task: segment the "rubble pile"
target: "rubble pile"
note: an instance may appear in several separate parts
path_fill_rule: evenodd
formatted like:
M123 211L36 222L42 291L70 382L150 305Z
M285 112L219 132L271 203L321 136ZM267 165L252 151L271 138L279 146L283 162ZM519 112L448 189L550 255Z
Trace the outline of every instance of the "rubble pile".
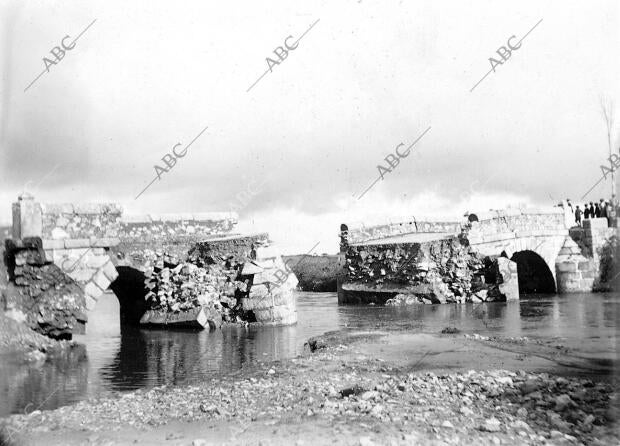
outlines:
M40 246L40 239L26 239L20 246L11 240L7 240L6 259L10 280L3 294L4 307L5 315L25 324L30 328L42 334L55 339L71 339L72 335L84 333L87 319L86 312L86 303L83 291L77 283L54 264L45 261L45 257Z
M146 280L145 284L148 290L145 298L149 303L151 309L166 312L175 312L191 310L200 307L220 313L224 321L233 321L240 312L238 308L238 297L247 292L248 285L246 281L237 280L239 272L234 269L225 269L218 265L212 265L208 267L200 267L190 262L182 262L175 265L164 262L163 255L160 255L151 274Z
M297 279L286 268L279 255L262 250L265 257L257 260L257 250L268 247L269 243L266 233L252 236L230 236L211 239L196 243L189 252L185 261L173 262L174 257L159 253L150 276L144 281L148 291L145 297L149 307L142 319L143 324L179 324L193 325L197 322L204 327L206 321L211 326L219 326L222 322L254 322L280 324L293 324L297 319L295 298L292 292L297 284Z
M428 242L412 243L346 246L346 282L366 285L370 284L378 289L390 288L402 290L386 303L390 305L404 305L416 303L424 303L428 304L474 302L506 300L506 296L500 286L506 278L510 277L511 272L502 260L488 258L472 250L464 237L459 236L434 240Z

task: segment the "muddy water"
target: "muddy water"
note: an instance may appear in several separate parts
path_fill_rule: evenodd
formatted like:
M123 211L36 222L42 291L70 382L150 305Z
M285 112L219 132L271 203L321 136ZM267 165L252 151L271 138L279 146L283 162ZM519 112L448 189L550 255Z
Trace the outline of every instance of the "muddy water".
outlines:
M174 331L144 330L120 327L118 315L118 303L114 295L104 295L91 315L86 335L76 337L77 341L85 345L85 349L67 357L32 365L17 364L12 357L0 357L0 417L13 413L31 412L36 409L51 409L76 402L89 397L165 384L171 385L198 382L206 377L234 372L254 362L290 358L302 352L307 337L342 328L394 330L416 333L437 333L447 326L456 327L465 333L477 333L490 336L508 336L553 339L585 356L607 360L616 356L619 350L620 312L620 297L619 293L565 295L538 295L522 296L521 302L457 305L416 306L405 308L394 308L374 306L356 306L338 307L335 293L298 293L298 325L290 327L266 327L258 328L230 327L215 331Z

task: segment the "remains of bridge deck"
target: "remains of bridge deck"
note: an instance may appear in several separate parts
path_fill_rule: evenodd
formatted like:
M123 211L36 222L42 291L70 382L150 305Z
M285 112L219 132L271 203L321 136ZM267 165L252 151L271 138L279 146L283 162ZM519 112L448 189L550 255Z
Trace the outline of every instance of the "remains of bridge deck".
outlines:
M554 284L558 281L555 267L558 256L568 237L568 230L565 225L565 219L563 209L556 208L538 208L498 210L475 214L475 219L470 216L471 226L468 232L467 238L474 249L483 254L496 256L505 253L508 258L514 258L515 254L527 251L534 253L543 259L553 278Z
M123 272L130 268L144 275L151 273L158 253L165 253L173 261L184 260L190 248L206 238L229 234L237 222L237 214L218 212L192 214L132 215L123 215L122 207L114 203L58 204L38 203L30 194L22 194L13 206L12 238L18 240L34 237L41 238L46 261L54 263L81 286L86 296L87 309L91 310L101 295L119 277L118 268Z
M158 214L140 215L126 215L122 217L119 232L119 243L113 247L112 252L116 267L129 267L134 268L147 275L151 274L157 256L165 253L171 263L178 263L186 259L188 251L198 242L209 238L231 234L237 222L238 217L235 213L225 212L209 212L205 213Z
M211 212L209 213L198 213L131 215L125 215L121 218L119 228L119 243L111 248L110 253L113 262L119 274L118 278L111 287L119 300L121 321L131 324L137 324L147 308L145 297L147 290L144 284L146 278L152 275L154 267L162 268L164 264L156 265L160 261L176 264L186 260L188 252L196 243L210 237L229 234L238 222L236 213Z
M54 263L79 284L85 293L87 309L92 309L99 297L118 276L117 272L108 255L108 250L119 242L118 233L122 208L114 203L100 204L45 204L36 202L33 196L23 193L13 205L13 219L12 236L15 241L33 237L41 239L46 261Z
M496 255L503 252L510 258L515 259L521 253L534 253L543 259L553 277L556 288L548 291L556 291L560 293L589 292L601 288L601 283L604 279L599 252L608 244L616 229L607 227L607 220L602 218L585 220L583 228L575 227L569 229L566 223L572 221L561 207L548 208L510 209L494 211L475 215L467 236L473 248L486 255ZM521 264L520 276L527 274L527 269ZM535 274L544 274L539 267ZM521 282L525 277L520 277Z
M507 259L486 259L473 251L465 237L467 222L449 221L421 221L411 218L398 222L374 226L358 225L341 225L340 262L344 269L342 276L338 278L338 303L384 303L388 304L433 303L453 303L489 301L518 299L518 289L516 281L516 265Z
M588 292L598 289L606 276L604 269L611 270L600 253L609 248L609 241L615 229L607 228L606 219L586 220L583 228L572 228L569 235L569 224L572 220L562 207L544 208L518 208L485 212L469 215L468 221L450 221L442 222L409 220L375 226L357 225L342 225L342 246L340 258L343 266L352 259L344 258L348 246L372 246L385 245L380 250L390 257L388 245L405 247L409 243L438 243L437 240L447 237L453 237L462 232L474 252L493 258L504 256L515 262L518 269L519 288L521 292ZM353 285L345 282L339 284L340 292Z

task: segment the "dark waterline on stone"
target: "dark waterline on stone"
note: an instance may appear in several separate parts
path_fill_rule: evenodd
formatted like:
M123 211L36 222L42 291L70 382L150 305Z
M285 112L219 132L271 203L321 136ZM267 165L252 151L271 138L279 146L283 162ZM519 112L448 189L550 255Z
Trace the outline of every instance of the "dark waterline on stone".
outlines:
M172 385L194 384L209 377L230 373L254 362L290 358L302 353L304 343L309 337L345 327L359 329L404 330L419 333L439 333L445 327L456 327L464 333L476 333L493 336L527 336L531 338L557 338L565 345L586 355L605 358L617 355L620 318L620 298L619 293L522 296L521 302L450 305L420 305L409 307L351 306L338 307L336 293L298 293L298 325L289 327L229 327L215 331L180 331L144 330L120 326L117 299L112 295L104 295L89 316L87 334L75 337L77 341L86 345L86 353L75 352L71 357L52 360L36 366L17 364L9 357L0 357L0 416L54 408L115 391L127 391L167 384Z

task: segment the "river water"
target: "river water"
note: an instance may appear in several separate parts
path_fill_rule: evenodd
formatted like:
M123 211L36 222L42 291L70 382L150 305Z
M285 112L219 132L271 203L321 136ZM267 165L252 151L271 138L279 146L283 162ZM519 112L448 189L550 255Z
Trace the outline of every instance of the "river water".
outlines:
M583 354L603 358L613 358L618 354L620 321L620 293L521 296L520 302L449 305L419 305L399 308L375 306L338 306L336 293L311 293L299 292L298 297L298 325L286 327L228 327L214 331L184 331L144 330L119 326L119 303L113 294L103 295L89 316L86 335L75 336L75 340L85 346L67 356L32 365L18 364L12 357L0 356L0 416L55 408L91 397L167 384L185 384L198 382L206 377L234 372L254 362L290 358L302 353L304 343L309 337L342 328L396 330L418 333L438 333L447 326L456 327L465 333L555 339Z

